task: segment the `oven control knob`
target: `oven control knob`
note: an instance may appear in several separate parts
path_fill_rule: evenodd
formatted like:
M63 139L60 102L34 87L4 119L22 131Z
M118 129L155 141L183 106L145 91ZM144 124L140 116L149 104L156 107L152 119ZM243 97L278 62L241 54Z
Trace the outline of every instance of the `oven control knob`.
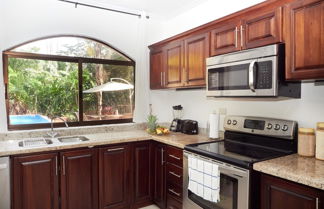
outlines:
M280 130L280 128L281 128L279 124L275 124L274 130L275 129L276 130Z
M234 125L237 125L237 121L235 120L234 119L232 124Z
M230 125L231 125L232 121L229 119L228 121L227 119L227 124Z
M267 124L267 129L270 129L268 130L272 129L273 125L270 123Z
M282 128L282 131L287 131L288 129L288 125L284 125Z

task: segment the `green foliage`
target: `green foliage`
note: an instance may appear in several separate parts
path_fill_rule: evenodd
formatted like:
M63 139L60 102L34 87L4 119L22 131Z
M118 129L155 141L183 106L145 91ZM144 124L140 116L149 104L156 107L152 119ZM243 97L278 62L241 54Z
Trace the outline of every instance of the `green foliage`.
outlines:
M15 58L9 58L8 67L8 77L9 81L8 85L9 101L10 108L9 110L11 115L22 114L42 114L50 117L55 116L65 116L71 121L77 121L76 113L79 111L79 96L78 63L63 62L39 60ZM125 79L132 83L134 78L134 68L129 66L123 66L101 65L101 69L105 72L99 75L99 64L84 63L82 76L83 82L83 91L102 84L98 79L98 76L105 83L116 77ZM103 105L110 106L117 108L118 105L129 104L129 91L119 91L115 92L107 92L103 93ZM95 113L98 109L98 94L94 93L83 94L83 103L85 112ZM66 48L66 54L69 54L72 50L74 55L84 56L84 47L77 45L75 46L70 46ZM106 48L96 52L104 54L100 58L108 57L122 60L121 54L108 52ZM91 53L96 53L94 42L88 41L88 49L86 52L90 57ZM39 50L34 47L33 51Z
M156 129L158 125L157 122L158 118L157 120L157 116L150 114L149 114L147 118L147 128L149 133L153 133L152 134L156 132Z

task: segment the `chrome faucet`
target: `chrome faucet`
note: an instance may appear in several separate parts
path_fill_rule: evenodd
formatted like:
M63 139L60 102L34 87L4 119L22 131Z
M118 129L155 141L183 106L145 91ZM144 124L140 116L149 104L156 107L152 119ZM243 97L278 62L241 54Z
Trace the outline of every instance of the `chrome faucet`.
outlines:
M69 127L67 123L63 118L59 117L53 117L51 120L51 132L48 132L47 135L51 137L52 138L53 138L59 134L56 132L54 132L54 126L53 124L55 119L59 119L63 121L64 122L66 127L68 128Z

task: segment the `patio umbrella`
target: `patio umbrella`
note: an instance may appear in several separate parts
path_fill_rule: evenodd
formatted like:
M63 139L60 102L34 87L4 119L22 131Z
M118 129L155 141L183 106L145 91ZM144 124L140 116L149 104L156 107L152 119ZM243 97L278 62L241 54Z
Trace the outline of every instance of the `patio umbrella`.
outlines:
M129 96L131 108L131 114L132 112L132 96L134 92L131 90L134 89L134 86L126 80L121 78L111 78L111 81L110 81L106 83L92 88L87 90L83 91L83 93L90 93L105 92L120 91L125 90L129 90ZM120 80L124 82L126 83L124 83L113 81L116 80ZM101 105L102 103L102 96L101 98Z

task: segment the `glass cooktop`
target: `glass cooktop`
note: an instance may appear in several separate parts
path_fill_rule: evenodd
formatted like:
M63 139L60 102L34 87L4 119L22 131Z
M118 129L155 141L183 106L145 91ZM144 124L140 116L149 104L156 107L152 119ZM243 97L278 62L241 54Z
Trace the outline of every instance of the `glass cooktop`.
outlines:
M271 149L257 145L250 144L229 140L221 140L223 141L218 141L203 143L188 145L184 149L213 159L222 161L240 166L247 167L252 167L253 163L285 155L288 153Z

